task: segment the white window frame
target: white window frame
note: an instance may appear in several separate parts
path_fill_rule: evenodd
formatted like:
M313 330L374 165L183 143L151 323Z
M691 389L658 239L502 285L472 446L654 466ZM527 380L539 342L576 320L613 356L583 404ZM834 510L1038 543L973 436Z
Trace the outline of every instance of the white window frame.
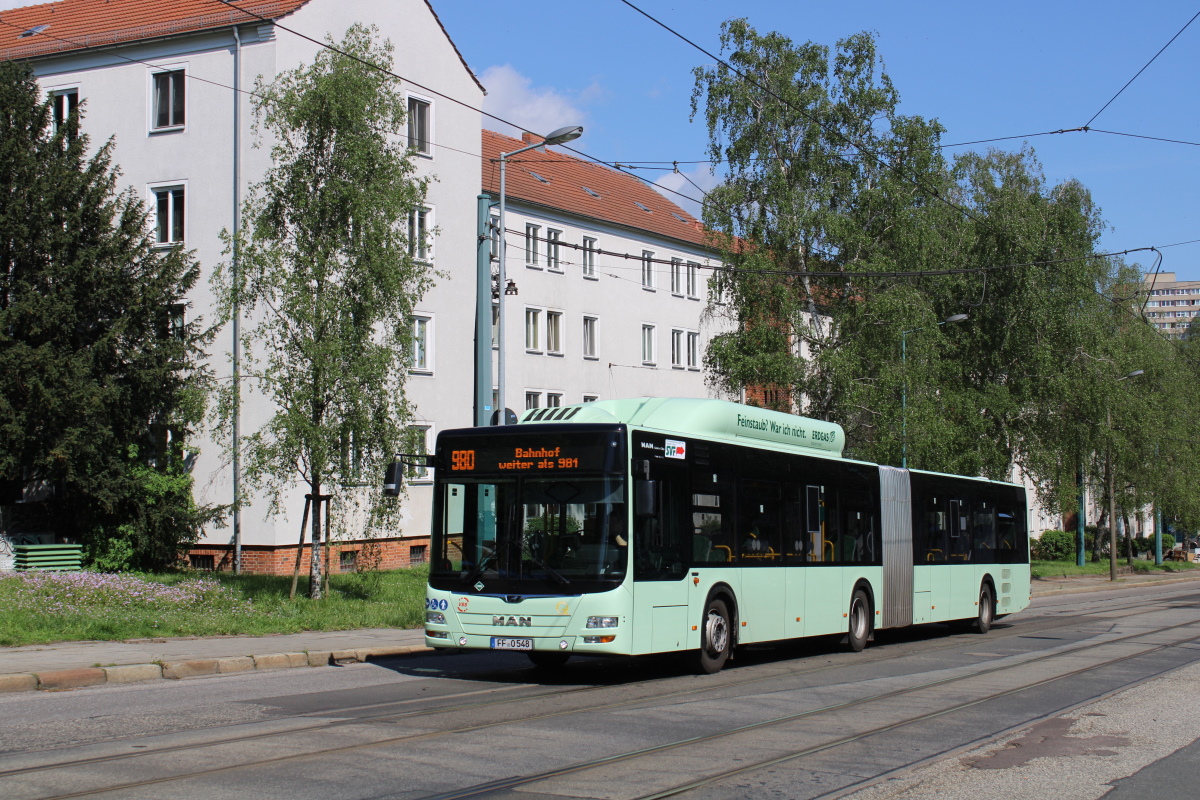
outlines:
M410 346L410 364L409 373L420 375L434 375L433 364L434 318L430 313L417 312L409 317L411 341ZM423 344L424 352L424 364L418 364L417 351L419 341ZM418 335L423 332L423 336Z
M673 328L671 331L671 365L673 369L684 369L684 329Z
M525 392L525 409L526 411L537 408L541 408L541 400L542 394L541 390L529 390L528 388Z
M435 261L435 243L434 207L426 205L410 210L407 222L407 233L409 241L409 256L420 263L431 264ZM422 230L421 222L425 223Z
M582 276L586 279L593 280L597 280L595 269L595 264L597 248L597 239L593 237L583 237L581 261L582 265Z
M189 209L190 188L187 180L177 180L152 183L147 186L148 202L151 209L152 233L156 247L167 248L182 244L186 244L188 231L190 230ZM160 240L158 235L159 225L159 193L170 192L168 213L173 217L176 201L175 191L182 191L182 225L183 229L181 238L175 239L173 230L169 230L168 239ZM173 227L168 222L168 228Z
M583 314L582 347L582 355L585 360L598 360L598 356L599 344L598 340L599 330L599 316L591 314Z
M556 229L546 228L546 268L551 271L558 272L562 272L560 256L560 250L562 231Z
M560 391L547 391L545 395L546 403L546 408L561 408L563 404L564 393Z
M699 299L698 292L698 274L700 263L693 261L686 261L686 290L687 296L691 299Z
M525 259L527 268L540 269L538 245L540 237L541 226L531 223L526 223L525 242Z
M656 326L651 323L641 323L641 361L643 365L650 366L656 365L657 361L656 332Z
M584 403L595 402L599 400L599 395L593 394L583 394L582 397L582 402Z
M564 351L564 311L555 309L545 309L545 350L548 355L562 356Z
M682 296L684 291L683 276L683 259L676 257L671 258L670 272L671 294L677 296Z
M419 424L407 425L407 431L418 431L423 433L423 446L418 444L416 448L421 455L431 453L430 442L436 440L432 438L434 431L433 423L426 421ZM411 465L405 467L407 480L413 484L428 484L433 482L433 470L422 465Z
M155 135L186 131L188 121L192 115L189 113L187 83L190 72L190 62L167 62L160 64L156 64L149 68L147 76L148 87L147 106L147 127L148 135ZM184 88L183 111L183 122L171 124L158 126L157 91L158 76L169 73L182 73L181 84Z
M527 353L542 354L541 314L545 311L541 308L526 306L525 311L525 349Z
M434 156L434 103L432 98L409 92L406 96L405 110L406 114L406 128L405 132L409 147L416 156L432 160ZM414 102L424 104L425 108L425 150L418 149L414 143L410 130L410 107Z
M57 134L60 126L68 119L72 109L68 107L60 108L60 104L68 105L65 98L75 95L75 106L78 107L81 93L79 85L62 85L47 90L47 98L51 103L51 121L53 133Z
M641 284L643 289L649 291L655 291L654 268L653 260L655 255L654 251L647 250L643 250L641 258Z
M499 304L498 300L493 300L491 308L492 317L491 318L491 345L493 350L498 350L499 328Z
M699 331L686 331L686 337L687 341L685 346L686 362L687 369L693 371L700 371L700 365L699 336Z

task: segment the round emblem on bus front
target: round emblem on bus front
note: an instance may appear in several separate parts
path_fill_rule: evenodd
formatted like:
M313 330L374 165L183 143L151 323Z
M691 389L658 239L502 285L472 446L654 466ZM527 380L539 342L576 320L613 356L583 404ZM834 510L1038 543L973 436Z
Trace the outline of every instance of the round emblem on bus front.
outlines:
M457 611L460 613L464 613L468 610L469 604L469 597L462 597L459 601L457 605Z

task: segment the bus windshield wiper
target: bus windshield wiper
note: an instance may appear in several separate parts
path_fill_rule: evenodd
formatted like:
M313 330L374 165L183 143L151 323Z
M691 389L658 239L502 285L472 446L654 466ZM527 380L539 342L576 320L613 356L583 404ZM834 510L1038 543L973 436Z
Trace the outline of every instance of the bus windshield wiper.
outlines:
M543 569L559 583L565 585L570 583L570 580L565 577L550 567L543 561L530 553L528 556L530 561Z

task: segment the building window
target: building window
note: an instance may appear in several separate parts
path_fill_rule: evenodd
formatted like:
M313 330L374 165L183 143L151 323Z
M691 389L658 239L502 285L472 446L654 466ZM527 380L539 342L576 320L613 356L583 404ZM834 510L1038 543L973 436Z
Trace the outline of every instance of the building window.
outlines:
M694 298L697 297L698 287L698 275L699 263L688 261L686 267L687 296Z
M586 403L593 402L597 401L599 399L597 395L583 395L582 402Z
M643 364L652 365L655 363L655 326L646 324L643 324L641 330L641 351Z
M156 215L156 243L160 245L172 245L184 242L185 238L185 188L181 186L154 188Z
M411 357L410 370L417 372L431 372L430 348L431 318L424 316L415 316L410 319L412 324L411 335Z
M490 257L494 260L499 258L500 231L497 217L491 217L489 222L490 240Z
M540 234L540 226L531 224L527 224L525 238L525 252L526 264L529 266L538 266L538 242Z
M419 455L424 455L429 453L430 434L432 427L428 425L414 425L407 428L408 436L407 447L411 448L408 452ZM430 469L422 464L409 464L406 468L406 475L409 480L419 482L429 482L433 477Z
M597 358L597 332L598 318L586 315L583 319L583 356L589 359L593 359Z
M183 341L186 330L186 305L181 303L170 304L167 309L167 323L166 336L171 339Z
M358 550L343 550L339 552L339 567L342 572L353 572L357 567L357 562Z
M540 392L527 392L525 394L525 404L526 410L538 408L540 407Z
M560 241L561 231L551 229L547 229L546 235L547 239L546 246L546 265L548 269L555 271L561 271L560 260Z
M185 122L185 70L175 70L155 73L153 77L154 97L154 126L156 130L182 127Z
M407 105L408 115L407 119L409 147L419 154L429 156L431 152L429 137L430 103L414 97L409 97Z
M211 554L188 554L190 565L193 569L203 571L213 571L215 568L215 557Z
M427 545L412 545L409 549L409 565L415 565L427 563Z
M430 208L418 208L409 212L408 223L408 248L409 256L420 261L426 261L430 259L429 222Z
M547 311L546 316L546 350L550 353L562 353L561 332L562 312L551 311Z
M56 134L64 128L68 121L71 114L75 112L78 106L78 89L70 89L54 92L52 96L53 104L53 129Z
M688 332L687 335L686 355L688 368L694 370L699 369L698 345L699 341L699 332Z
M652 251L642 250L642 287L650 290L654 290L654 277L653 262L654 254Z
M547 407L554 408L562 406L562 399L563 395L560 393L547 393Z
M525 312L525 345L527 350L532 351L540 351L540 319L541 311L538 309L527 308Z
M676 295L681 295L683 291L683 264L681 259L677 258L672 258L670 267L671 273L671 292Z
M499 327L499 318L500 314L499 305L496 301L492 304L491 327L491 345L493 349L498 349Z
M583 237L582 264L582 273L584 278L595 278L596 238Z
M684 339L682 330L671 330L671 365L675 368L682 368L684 356L683 347Z

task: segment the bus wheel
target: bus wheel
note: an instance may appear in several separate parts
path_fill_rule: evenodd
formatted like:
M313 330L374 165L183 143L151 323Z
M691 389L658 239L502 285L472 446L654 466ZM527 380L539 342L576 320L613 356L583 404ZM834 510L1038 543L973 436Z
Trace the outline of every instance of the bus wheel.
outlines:
M718 598L713 598L707 604L701 626L701 645L697 663L700 673L711 674L721 671L728 658L731 645L731 631L729 611L725 602Z
M544 669L555 669L564 666L570 658L570 654L559 651L530 651L527 654L534 666Z
M860 589L856 589L851 598L848 616L849 621L847 642L852 652L861 652L865 647L871 634L871 622L870 605L866 593Z
M992 589L989 583L983 583L979 598L977 618L971 626L971 630L984 635L989 632L995 619L995 603Z

